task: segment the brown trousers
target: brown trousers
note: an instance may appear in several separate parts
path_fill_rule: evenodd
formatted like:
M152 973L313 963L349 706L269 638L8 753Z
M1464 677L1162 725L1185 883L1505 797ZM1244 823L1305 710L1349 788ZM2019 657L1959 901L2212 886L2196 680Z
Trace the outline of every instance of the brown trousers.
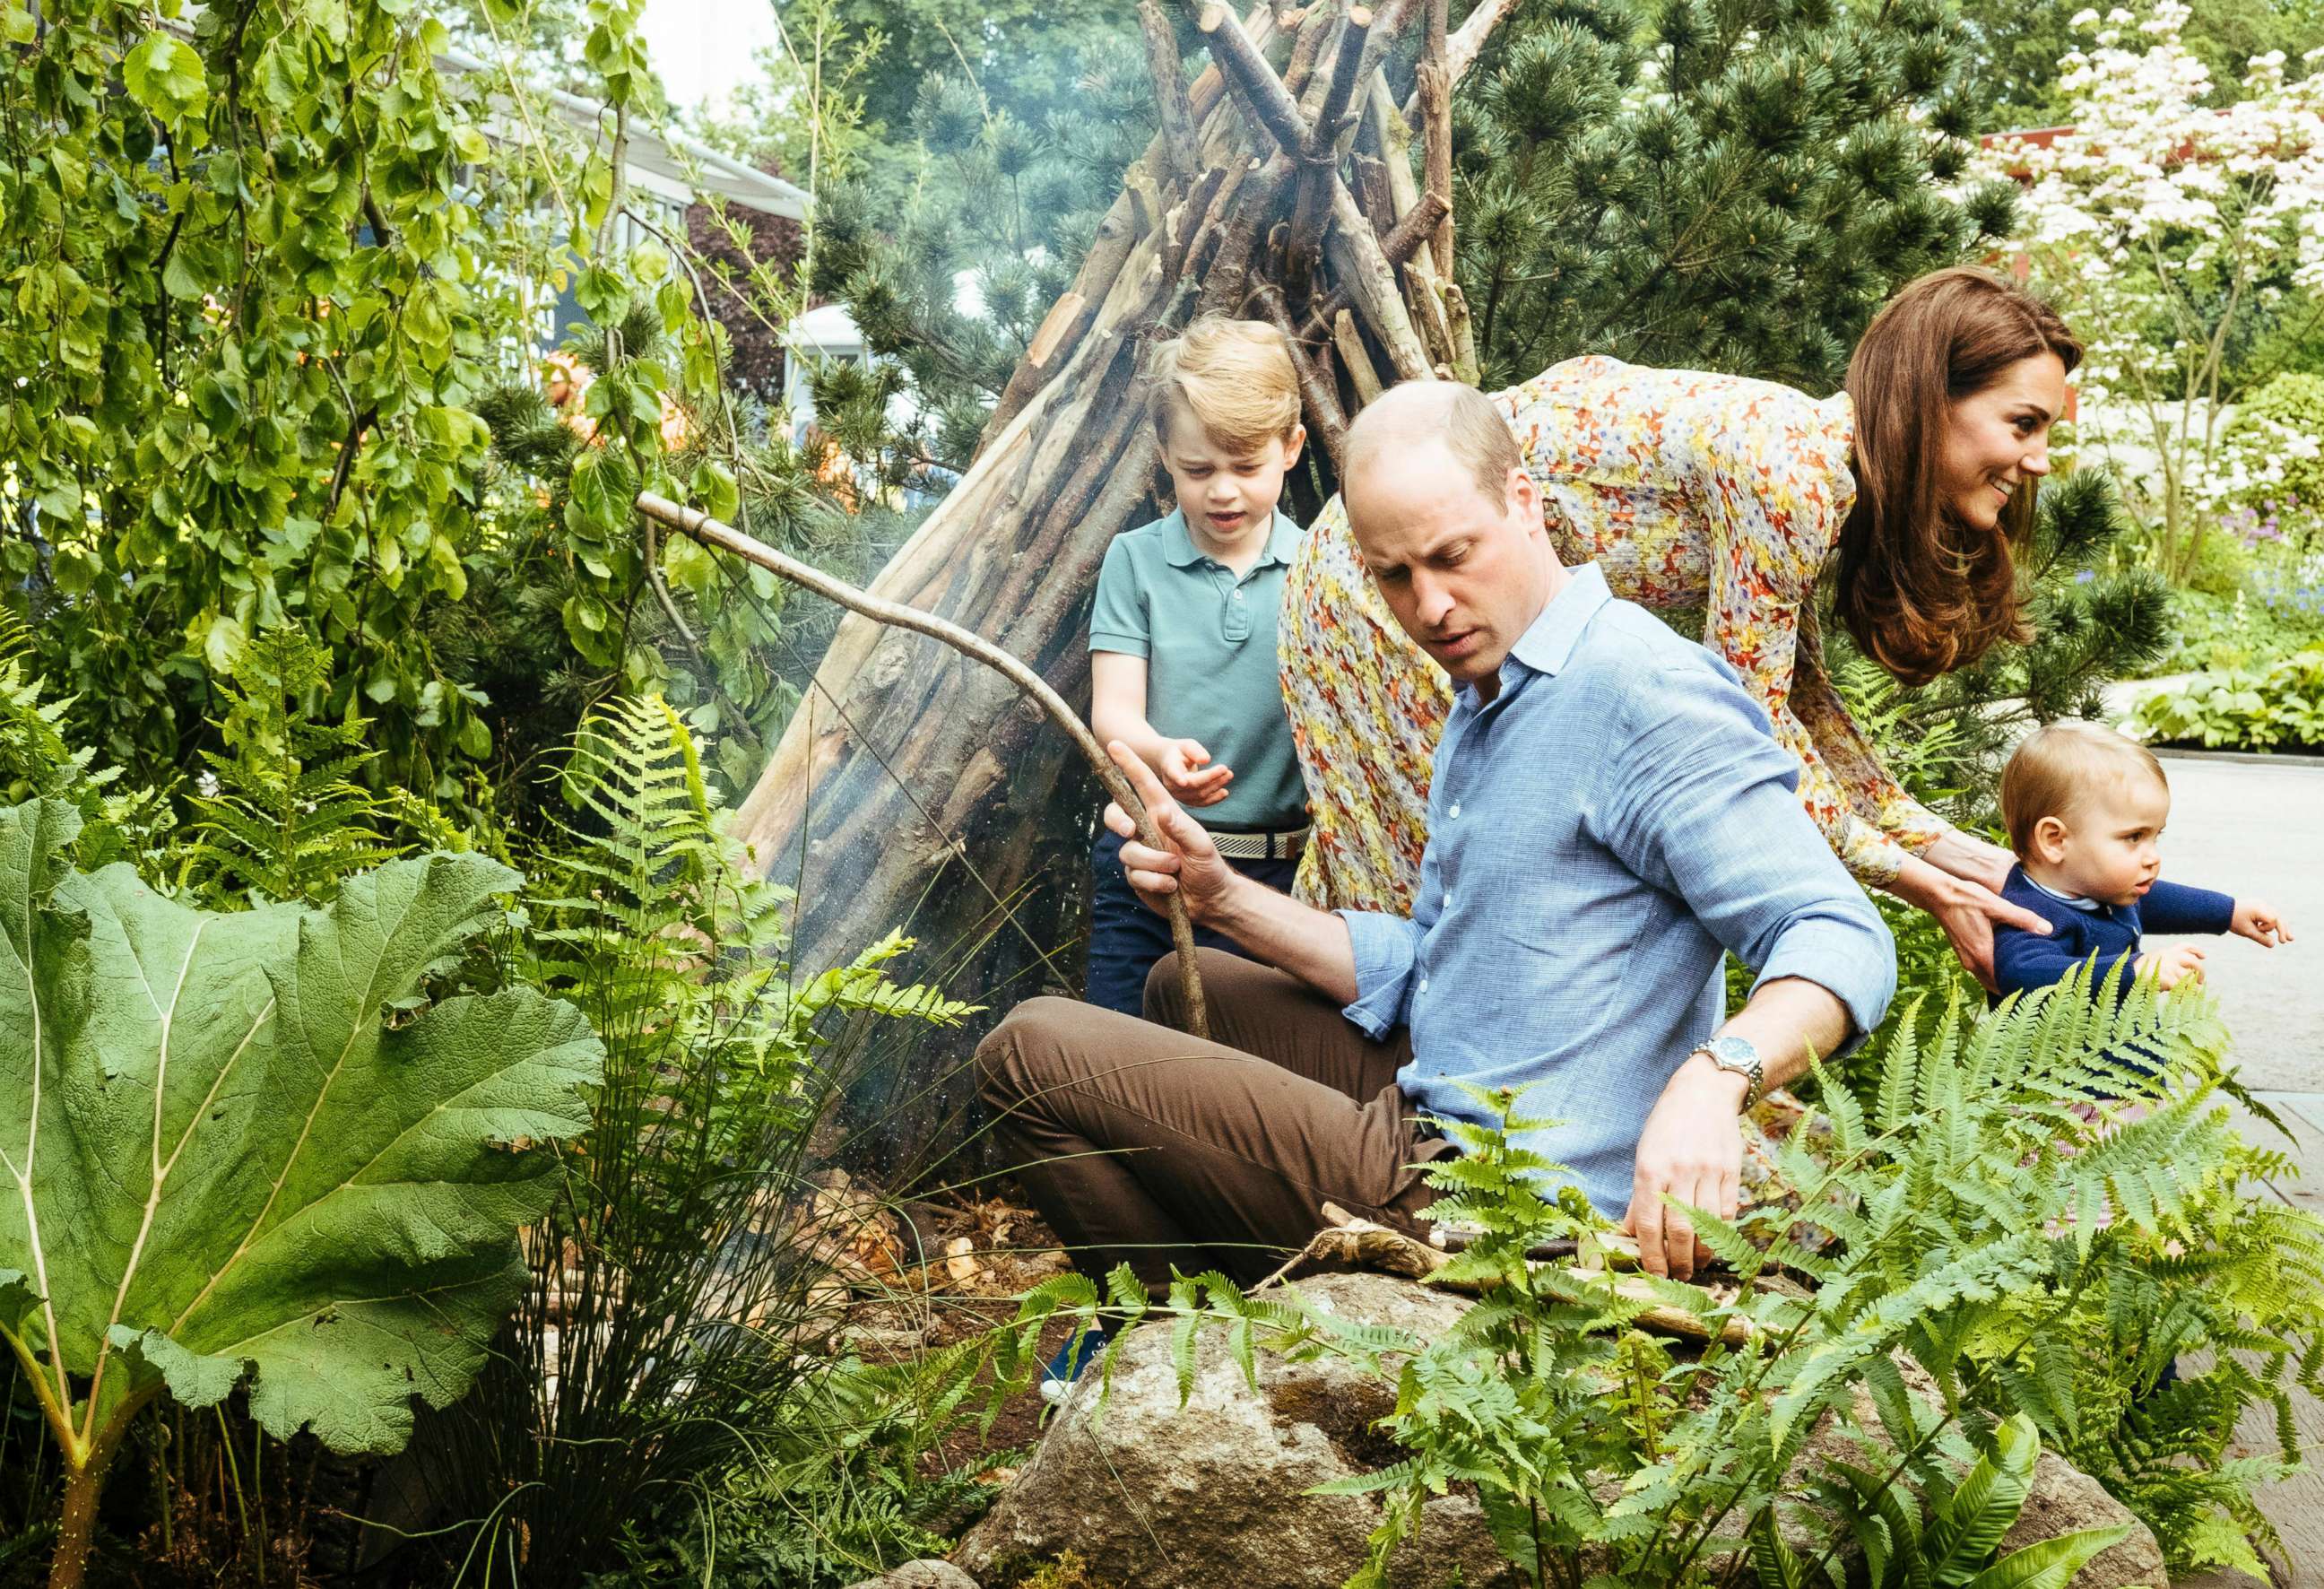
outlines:
M1187 1275L1215 1267L1242 1284L1265 1276L1320 1227L1326 1200L1362 1216L1407 1227L1434 1197L1421 1168L1453 1147L1424 1131L1393 1078L1410 1055L1407 1033L1376 1044L1343 1018L1335 1003L1287 975L1218 950L1198 950L1213 1037L1206 1042L1185 1034L1175 955L1157 965L1146 985L1144 1021L1066 999L1038 997L1018 1006L977 1049L981 1091L1020 1180L1081 1270L1099 1280L1124 1261L1159 1296L1175 1268Z

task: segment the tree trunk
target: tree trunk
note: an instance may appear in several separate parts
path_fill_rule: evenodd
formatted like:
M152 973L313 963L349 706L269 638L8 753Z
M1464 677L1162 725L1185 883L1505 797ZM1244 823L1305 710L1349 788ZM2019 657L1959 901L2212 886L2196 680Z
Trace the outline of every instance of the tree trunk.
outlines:
M1005 392L973 468L870 586L870 594L946 618L1023 659L1078 708L1088 703L1087 607L1111 539L1157 513L1157 452L1143 414L1146 351L1203 308L1291 326L1323 490L1345 421L1372 393L1372 371L1425 377L1443 358L1448 271L1429 262L1425 242L1410 260L1393 255L1349 190L1351 156L1390 162L1396 221L1415 208L1403 118L1359 54L1413 13L1408 5L1342 13L1319 2L1281 32L1263 5L1242 24L1222 6L1201 16L1214 60L1177 103L1166 31L1147 27L1167 128L1131 172L1071 291L1054 308ZM932 640L852 615L842 623L806 697L739 816L739 830L767 874L799 891L791 956L802 971L821 970L899 926L920 941L907 976L940 967L949 993L1004 1008L1041 989L1079 993L1079 958L1059 935L1086 889L1084 853L1096 814L1073 745L1009 682ZM856 1113L894 1150L942 1140L941 1122L972 1098L973 1077L924 1051L890 1078L904 1097ZM1337 30L1303 52L1313 127L1277 70L1300 27ZM1270 235L1296 213L1328 217L1324 236L1270 245ZM1448 84L1474 58L1477 35L1465 26L1443 68ZM1353 96L1354 136L1341 124Z

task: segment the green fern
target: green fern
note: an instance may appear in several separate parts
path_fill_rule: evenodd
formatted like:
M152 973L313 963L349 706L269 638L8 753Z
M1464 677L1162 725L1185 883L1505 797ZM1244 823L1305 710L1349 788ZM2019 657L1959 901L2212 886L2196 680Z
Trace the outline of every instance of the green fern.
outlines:
M505 1348L452 1422L466 1455L448 1510L528 1534L535 1576L579 1581L616 1547L653 1555L641 1541L719 1529L721 1517L780 1534L787 1496L830 1493L836 1532L853 1539L927 1542L897 1495L883 1498L866 1442L899 1447L906 1474L959 1420L973 1414L985 1342L891 1374L799 1348L835 1335L833 1250L848 1247L871 1215L824 1212L814 1133L845 1077L825 1029L849 1015L945 1026L970 1007L885 975L909 941L890 936L833 971L800 976L784 960L789 892L758 878L726 828L726 807L687 718L662 697L611 701L585 719L558 781L565 812L526 866L535 882L502 946L498 971L570 999L587 1013L607 1052L589 1129L567 1159L567 1194L534 1236L530 1285ZM879 1566L876 1552L837 1556L821 1581L846 1581ZM795 1517L783 1544L807 1564L823 1547ZM559 1509L572 1493L617 1498L583 1518ZM659 1498L694 1497L698 1513Z
M1147 1316L1169 1319L1182 1392L1191 1385L1206 1330L1253 1376L1252 1347L1342 1356L1397 1386L1396 1409L1382 1424L1408 1456L1331 1489L1378 1496L1382 1511L1356 1583L1381 1582L1430 1496L1466 1484L1526 1581L1577 1584L1590 1574L1683 1589L1723 1581L1728 1563L1749 1554L1766 1584L2062 1587L2120 1529L2053 1540L1996 1563L1993 1550L2024 1498L2035 1451L2047 1443L2097 1477L2154 1530L2173 1562L2246 1560L2267 1529L2249 1495L2284 1464L2227 1456L2227 1433L2255 1403L2276 1409L2292 1460L2289 1393L2324 1372L2324 1222L2280 1205L2252 1205L2238 1188L2283 1158L2243 1143L2227 1123L2224 1029L2200 991L2094 986L2089 967L2058 987L1982 1014L1960 997L1895 1029L1870 1107L1828 1086L1829 1130L1794 1132L1776 1150L1786 1195L1726 1219L1690 1211L1739 1293L1725 1305L1700 1288L1656 1280L1646 1291L1708 1321L1747 1320L1754 1345L1675 1352L1634 1331L1643 1302L1613 1288L1600 1223L1514 1134L1539 1126L1509 1093L1479 1094L1489 1123L1442 1122L1463 1151L1430 1167L1434 1219L1466 1227L1469 1243L1436 1276L1482 1295L1451 1330L1427 1344L1239 1291L1215 1274L1181 1279ZM1029 1344L1047 1312L1101 1307L1085 1281L1029 1298L1017 1329ZM1807 1474L1815 1505L1797 1502L1811 1436L1858 1451ZM2208 1345L2218 1360L2200 1376L2157 1390L2172 1359ZM1597 1268L1532 1258L1551 1240L1572 1242Z
M360 780L380 752L365 743L366 720L317 721L309 712L327 689L328 652L301 629L288 625L265 631L246 643L220 683L229 707L217 726L226 752L202 751L208 768L192 798L199 815L189 829L195 840L183 863L186 880L214 896L322 902L335 893L339 879L379 865L410 848L390 838L396 806L413 804L408 796L374 794Z

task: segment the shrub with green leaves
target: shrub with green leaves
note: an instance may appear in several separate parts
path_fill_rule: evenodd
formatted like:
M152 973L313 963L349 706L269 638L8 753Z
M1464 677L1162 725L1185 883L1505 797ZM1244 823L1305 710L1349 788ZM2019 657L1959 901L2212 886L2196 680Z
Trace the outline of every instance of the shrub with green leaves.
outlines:
M346 880L327 911L281 905L215 915L157 894L124 864L87 875L66 863L81 818L71 804L49 799L0 811L0 1335L46 1421L67 1474L55 1576L60 1589L80 1581L104 1476L134 1417L162 1392L199 1409L246 1386L250 1417L280 1439L307 1429L338 1452L394 1452L411 1432L413 1396L442 1408L466 1391L525 1277L515 1233L545 1212L557 1188L552 1145L581 1132L602 1051L578 1009L528 988L441 996L437 980L519 877L479 855L428 855Z
M1028 1297L1010 1353L1028 1358L1047 1316L1176 1319L1182 1388L1192 1385L1194 1332L1221 1327L1248 1372L1253 1347L1351 1358L1397 1386L1397 1409L1384 1427L1411 1455L1343 1488L1376 1491L1386 1503L1365 1584L1416 1528L1426 1498L1466 1483L1526 1582L1574 1584L1593 1574L1681 1589L1720 1581L1723 1559L1748 1551L1768 1584L1840 1585L1853 1557L1879 1583L2063 1584L2119 1532L2070 1538L1991 1568L1990 1551L2015 1510L1987 1504L2030 1469L2035 1433L2093 1473L2153 1529L2173 1565L2255 1561L2247 1534L2267 1535L2249 1492L2296 1464L2289 1398L2324 1388L2324 1221L2243 1197L2246 1178L2283 1173L2283 1159L2243 1143L2227 1122L2223 1028L2205 998L2140 986L2117 1003L2088 974L1972 1021L1964 1003L1895 1028L1872 1108L1824 1077L1825 1125L1794 1133L1778 1150L1788 1196L1747 1208L1732 1222L1689 1210L1725 1271L1720 1289L1633 1276L1572 1194L1542 1195L1554 1167L1510 1143L1531 1122L1507 1093L1486 1098L1495 1126L1447 1122L1464 1151L1431 1168L1441 1194L1430 1215L1480 1233L1434 1280L1482 1294L1457 1326L1431 1343L1305 1307L1295 1290L1246 1296L1216 1274L1179 1280L1166 1304L1151 1304L1125 1268L1103 1295L1082 1277L1060 1277ZM1657 1303L1748 1334L1746 1344L1683 1347L1640 1334L1634 1321ZM2231 1459L2224 1434L2254 1402L2274 1405L2288 1437L2273 1458ZM2217 1364L2158 1394L2162 1365L2206 1345L2220 1348ZM1531 1256L1553 1240L1574 1244L1572 1262Z
M2131 719L2136 731L2151 742L2256 751L2324 751L2324 648L2310 648L2263 668L2218 670L2196 674L2171 691L2152 694L2140 701Z

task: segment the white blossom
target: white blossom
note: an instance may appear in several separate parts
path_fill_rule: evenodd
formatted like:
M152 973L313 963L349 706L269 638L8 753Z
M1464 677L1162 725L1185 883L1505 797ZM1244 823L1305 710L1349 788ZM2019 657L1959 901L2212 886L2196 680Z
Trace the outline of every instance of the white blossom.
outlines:
M2061 441L2116 471L2135 506L2172 537L2199 533L2203 516L2280 482L2285 459L2313 455L2316 439L2232 424L2233 393L2221 390L2221 305L2246 315L2273 300L2275 282L2324 291L2324 51L2309 52L2293 77L2281 51L2247 61L2241 102L2214 106L2212 75L2181 37L2189 12L2183 0L2158 0L2143 14L2113 9L2087 44L2061 60L2070 130L2043 148L2015 141L1990 152L1984 174L2021 173L2027 185L2018 237L2041 287L2085 341L2087 359L2077 374L2080 420ZM2072 20L2079 31L2101 20L2086 9Z

